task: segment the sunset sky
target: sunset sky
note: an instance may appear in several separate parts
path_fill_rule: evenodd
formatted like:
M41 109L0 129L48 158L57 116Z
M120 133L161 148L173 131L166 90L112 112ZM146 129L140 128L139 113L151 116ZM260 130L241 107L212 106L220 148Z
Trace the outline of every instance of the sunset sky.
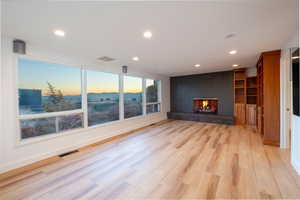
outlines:
M72 67L67 66L58 64L52 64L44 62L39 61L35 61L27 59L18 59L19 89L38 89L42 90L43 95L46 95L47 82L51 83L56 89L60 89L64 95L79 95L81 92L81 78L80 80L81 73L80 68ZM97 71L93 71L87 70L87 92L90 93L113 92L118 92L119 88L118 74L106 73ZM124 92L142 92L142 79L140 78L125 76L124 79Z

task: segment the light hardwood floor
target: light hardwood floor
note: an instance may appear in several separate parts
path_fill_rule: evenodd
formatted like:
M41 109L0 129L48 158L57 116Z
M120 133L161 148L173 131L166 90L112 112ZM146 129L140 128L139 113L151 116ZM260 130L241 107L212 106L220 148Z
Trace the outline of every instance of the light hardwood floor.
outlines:
M289 163L289 152L275 147L263 146L260 136L249 127L220 125L183 121L168 121L168 122L141 130L125 138L100 145L86 148L79 152L60 159L54 163L19 175L0 182L0 199L6 200L21 199L40 199L57 200L80 199L118 199L122 200L133 199L208 199L219 198L226 199L239 198L266 199L291 198L300 199L300 179Z

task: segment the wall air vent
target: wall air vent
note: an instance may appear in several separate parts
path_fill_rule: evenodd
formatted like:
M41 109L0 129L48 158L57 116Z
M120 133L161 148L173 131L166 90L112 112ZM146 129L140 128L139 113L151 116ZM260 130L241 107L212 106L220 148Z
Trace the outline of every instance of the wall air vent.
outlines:
M101 56L103 57L99 57L98 60L104 62L110 62L116 60L116 59L106 56Z

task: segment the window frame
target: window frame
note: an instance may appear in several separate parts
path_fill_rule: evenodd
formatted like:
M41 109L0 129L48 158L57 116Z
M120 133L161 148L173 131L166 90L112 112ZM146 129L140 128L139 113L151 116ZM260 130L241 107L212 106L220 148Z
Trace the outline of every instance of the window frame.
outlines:
M123 83L122 86L122 90L121 87L121 82L123 79L123 78L121 79L121 74L119 73L106 72L99 70L94 69L82 68L84 76L82 79L84 83L83 82L84 88L84 98L85 104L84 108L85 112L83 113L84 115L85 124L84 128L95 128L100 127L107 124L118 122L122 121L121 114L122 116L121 109L121 102L122 104L121 97L121 92L123 92ZM114 74L118 76L118 83L119 101L119 118L118 120L110 121L94 125L90 126L88 124L88 100L87 83L87 71L94 71L98 72ZM122 98L123 100L123 97Z
M14 61L15 59L15 73L16 77L15 81L16 85L15 90L16 88L16 101L15 101L17 117L17 126L18 130L17 132L18 136L16 137L19 144L20 143L26 143L31 141L39 141L44 139L45 138L50 138L58 136L65 135L65 133L69 133L76 132L85 128L85 121L84 104L83 99L85 95L84 94L84 86L82 77L83 71L83 67L78 65L70 64L62 62L50 61L47 59L41 59L33 56L27 55L16 55ZM77 109L65 111L51 112L47 113L27 114L22 114L20 113L19 104L19 78L18 74L19 70L19 66L18 63L19 59L24 59L36 61L43 62L51 64L65 65L68 67L78 68L80 71L81 93L81 109ZM63 116L69 116L74 114L82 114L83 118L83 127L77 128L76 128L69 130L61 131L49 134L34 137L26 138L22 138L21 134L21 120L40 119L42 118L55 117L57 118ZM57 126L56 129L58 128Z
M122 87L123 102L122 103L123 107L123 111L122 115L124 120L128 120L141 117L144 116L145 116L145 78L140 76L137 76L129 74L123 74ZM125 103L124 98L125 94L124 89L124 80L125 80L124 78L125 76L130 77L136 78L140 78L142 82L142 114L140 115L135 116L127 118L125 118Z
M144 88L145 92L144 91L145 95L145 111L146 115L149 115L162 112L161 110L162 110L161 94L161 80L158 80L149 78L145 78L144 80L145 84ZM147 79L149 80L158 81L158 87L157 91L158 95L157 93L158 98L157 100L159 101L155 102L150 102L148 103L146 99L147 88L146 83ZM149 105L157 105L159 106L159 110L158 112L148 113L147 112L147 106Z
M101 127L117 124L122 121L133 120L139 118L145 117L147 115L162 113L161 91L161 85L162 81L155 79L134 74L126 74L119 72L111 72L93 68L89 68L88 65L80 65L72 63L67 63L63 61L54 59L50 60L46 58L43 58L30 55L22 55L14 54L13 58L14 68L14 77L15 99L14 103L16 107L15 112L15 119L17 120L16 127L16 146L21 146L51 139L58 137L67 136L78 133L85 134L87 130L89 130ZM19 105L19 91L18 60L20 59L28 59L30 60L44 62L52 64L65 65L69 67L79 68L81 73L81 109L45 113L29 114L20 114ZM99 124L92 126L88 126L88 112L87 89L87 70L94 71L109 73L118 75L119 79L119 120L112 121ZM68 116L74 114L82 114L83 126L79 128L75 128L70 130L60 131L55 133L22 139L21 134L21 120L36 119L42 118L55 117ZM128 118L125 118L124 105L124 76L128 76L142 79L142 114L140 115ZM158 94L158 102L146 103L146 79L156 80L159 81ZM160 108L159 112L151 113L146 114L146 107L151 104L160 104Z

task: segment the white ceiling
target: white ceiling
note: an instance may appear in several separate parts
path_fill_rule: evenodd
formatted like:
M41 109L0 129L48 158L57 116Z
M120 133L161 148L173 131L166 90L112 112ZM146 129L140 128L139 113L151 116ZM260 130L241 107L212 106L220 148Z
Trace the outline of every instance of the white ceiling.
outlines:
M93 60L102 56L117 58L116 65L125 65L149 72L171 76L228 70L232 69L232 64L239 64L244 67L250 67L255 66L259 53L263 51L273 50L281 48L297 28L297 0L218 0L186 2L182 1L147 2L143 1L128 2L66 1L30 1L4 0L2 7L2 26L3 34L24 40L33 45L38 45L57 52L82 57ZM62 39L54 36L52 32L55 29L63 29L66 33L66 37ZM153 36L151 40L144 39L141 34L146 30L152 30ZM236 37L225 40L225 36L232 33L236 34ZM229 55L228 51L234 49L238 50L237 55ZM137 63L130 59L137 55L140 59ZM197 63L202 64L199 69L192 66Z

